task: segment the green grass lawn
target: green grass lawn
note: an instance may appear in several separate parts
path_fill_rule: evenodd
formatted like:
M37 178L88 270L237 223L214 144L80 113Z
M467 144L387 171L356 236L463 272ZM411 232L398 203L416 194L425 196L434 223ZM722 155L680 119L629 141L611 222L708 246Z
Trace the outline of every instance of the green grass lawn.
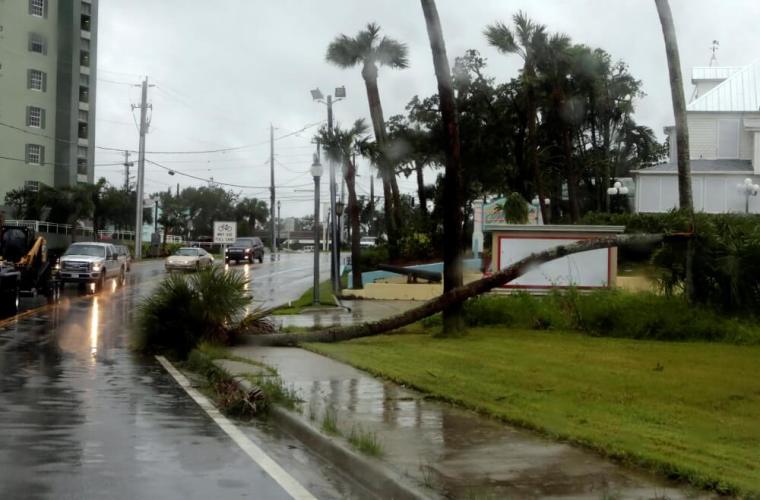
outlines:
M302 309L313 307L313 287L311 287L288 306L281 307L273 311L272 314L277 315L293 315L301 313ZM331 281L329 280L320 283L320 306L336 306L333 296Z
M312 344L308 347L376 374L382 375L433 395L557 437L584 444L615 457L652 468L667 475L685 478L696 485L726 492L760 495L760 347L700 342L664 342L592 337L575 333L528 331L489 327L471 329L468 336L455 339L436 339L414 326L410 334L374 337L336 344Z

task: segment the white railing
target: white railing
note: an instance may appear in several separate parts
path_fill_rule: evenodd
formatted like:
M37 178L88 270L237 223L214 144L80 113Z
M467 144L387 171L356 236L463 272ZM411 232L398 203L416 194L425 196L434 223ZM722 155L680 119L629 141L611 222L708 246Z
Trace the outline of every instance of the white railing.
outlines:
M37 233L41 232L51 234L87 236L95 236L93 228L89 227L81 227L68 224L64 224L33 220L7 220L4 224L13 226L26 227L32 229ZM117 230L113 231L107 230L98 230L97 235L98 239L131 240L135 240L134 231L122 230Z

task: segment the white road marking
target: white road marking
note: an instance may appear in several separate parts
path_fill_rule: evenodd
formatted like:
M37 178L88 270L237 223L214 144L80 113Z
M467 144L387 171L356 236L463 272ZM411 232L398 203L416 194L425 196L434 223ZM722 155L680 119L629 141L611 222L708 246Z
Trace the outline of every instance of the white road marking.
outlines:
M190 396L229 437L255 462L271 477L295 500L318 500L309 492L240 430L222 414L218 410L208 399L192 387L186 377L181 373L163 356L156 356L156 358L175 380Z

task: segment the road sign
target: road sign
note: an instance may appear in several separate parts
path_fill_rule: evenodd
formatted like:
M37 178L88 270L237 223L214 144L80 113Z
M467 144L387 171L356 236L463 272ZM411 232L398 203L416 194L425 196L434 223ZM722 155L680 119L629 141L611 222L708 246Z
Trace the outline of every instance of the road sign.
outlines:
M236 236L236 223L233 221L214 221L213 226L213 242L216 244L223 244L225 245L234 243Z

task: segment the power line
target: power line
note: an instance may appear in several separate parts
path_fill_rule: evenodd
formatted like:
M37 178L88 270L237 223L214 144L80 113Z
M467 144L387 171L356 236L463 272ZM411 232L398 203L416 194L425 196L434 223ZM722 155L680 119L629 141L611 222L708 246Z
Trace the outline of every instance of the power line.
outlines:
M246 145L208 150L184 151L149 151L145 154L170 154L174 155L187 154L201 154L224 153L231 151L235 151L263 145L267 145L271 142L268 140L260 142ZM293 132L280 136L274 138L274 141L278 141L305 131L323 123L323 120L306 125L298 131ZM97 149L109 151L116 151L123 152L126 148L120 148L101 146L97 146ZM133 152L135 150L129 150Z

